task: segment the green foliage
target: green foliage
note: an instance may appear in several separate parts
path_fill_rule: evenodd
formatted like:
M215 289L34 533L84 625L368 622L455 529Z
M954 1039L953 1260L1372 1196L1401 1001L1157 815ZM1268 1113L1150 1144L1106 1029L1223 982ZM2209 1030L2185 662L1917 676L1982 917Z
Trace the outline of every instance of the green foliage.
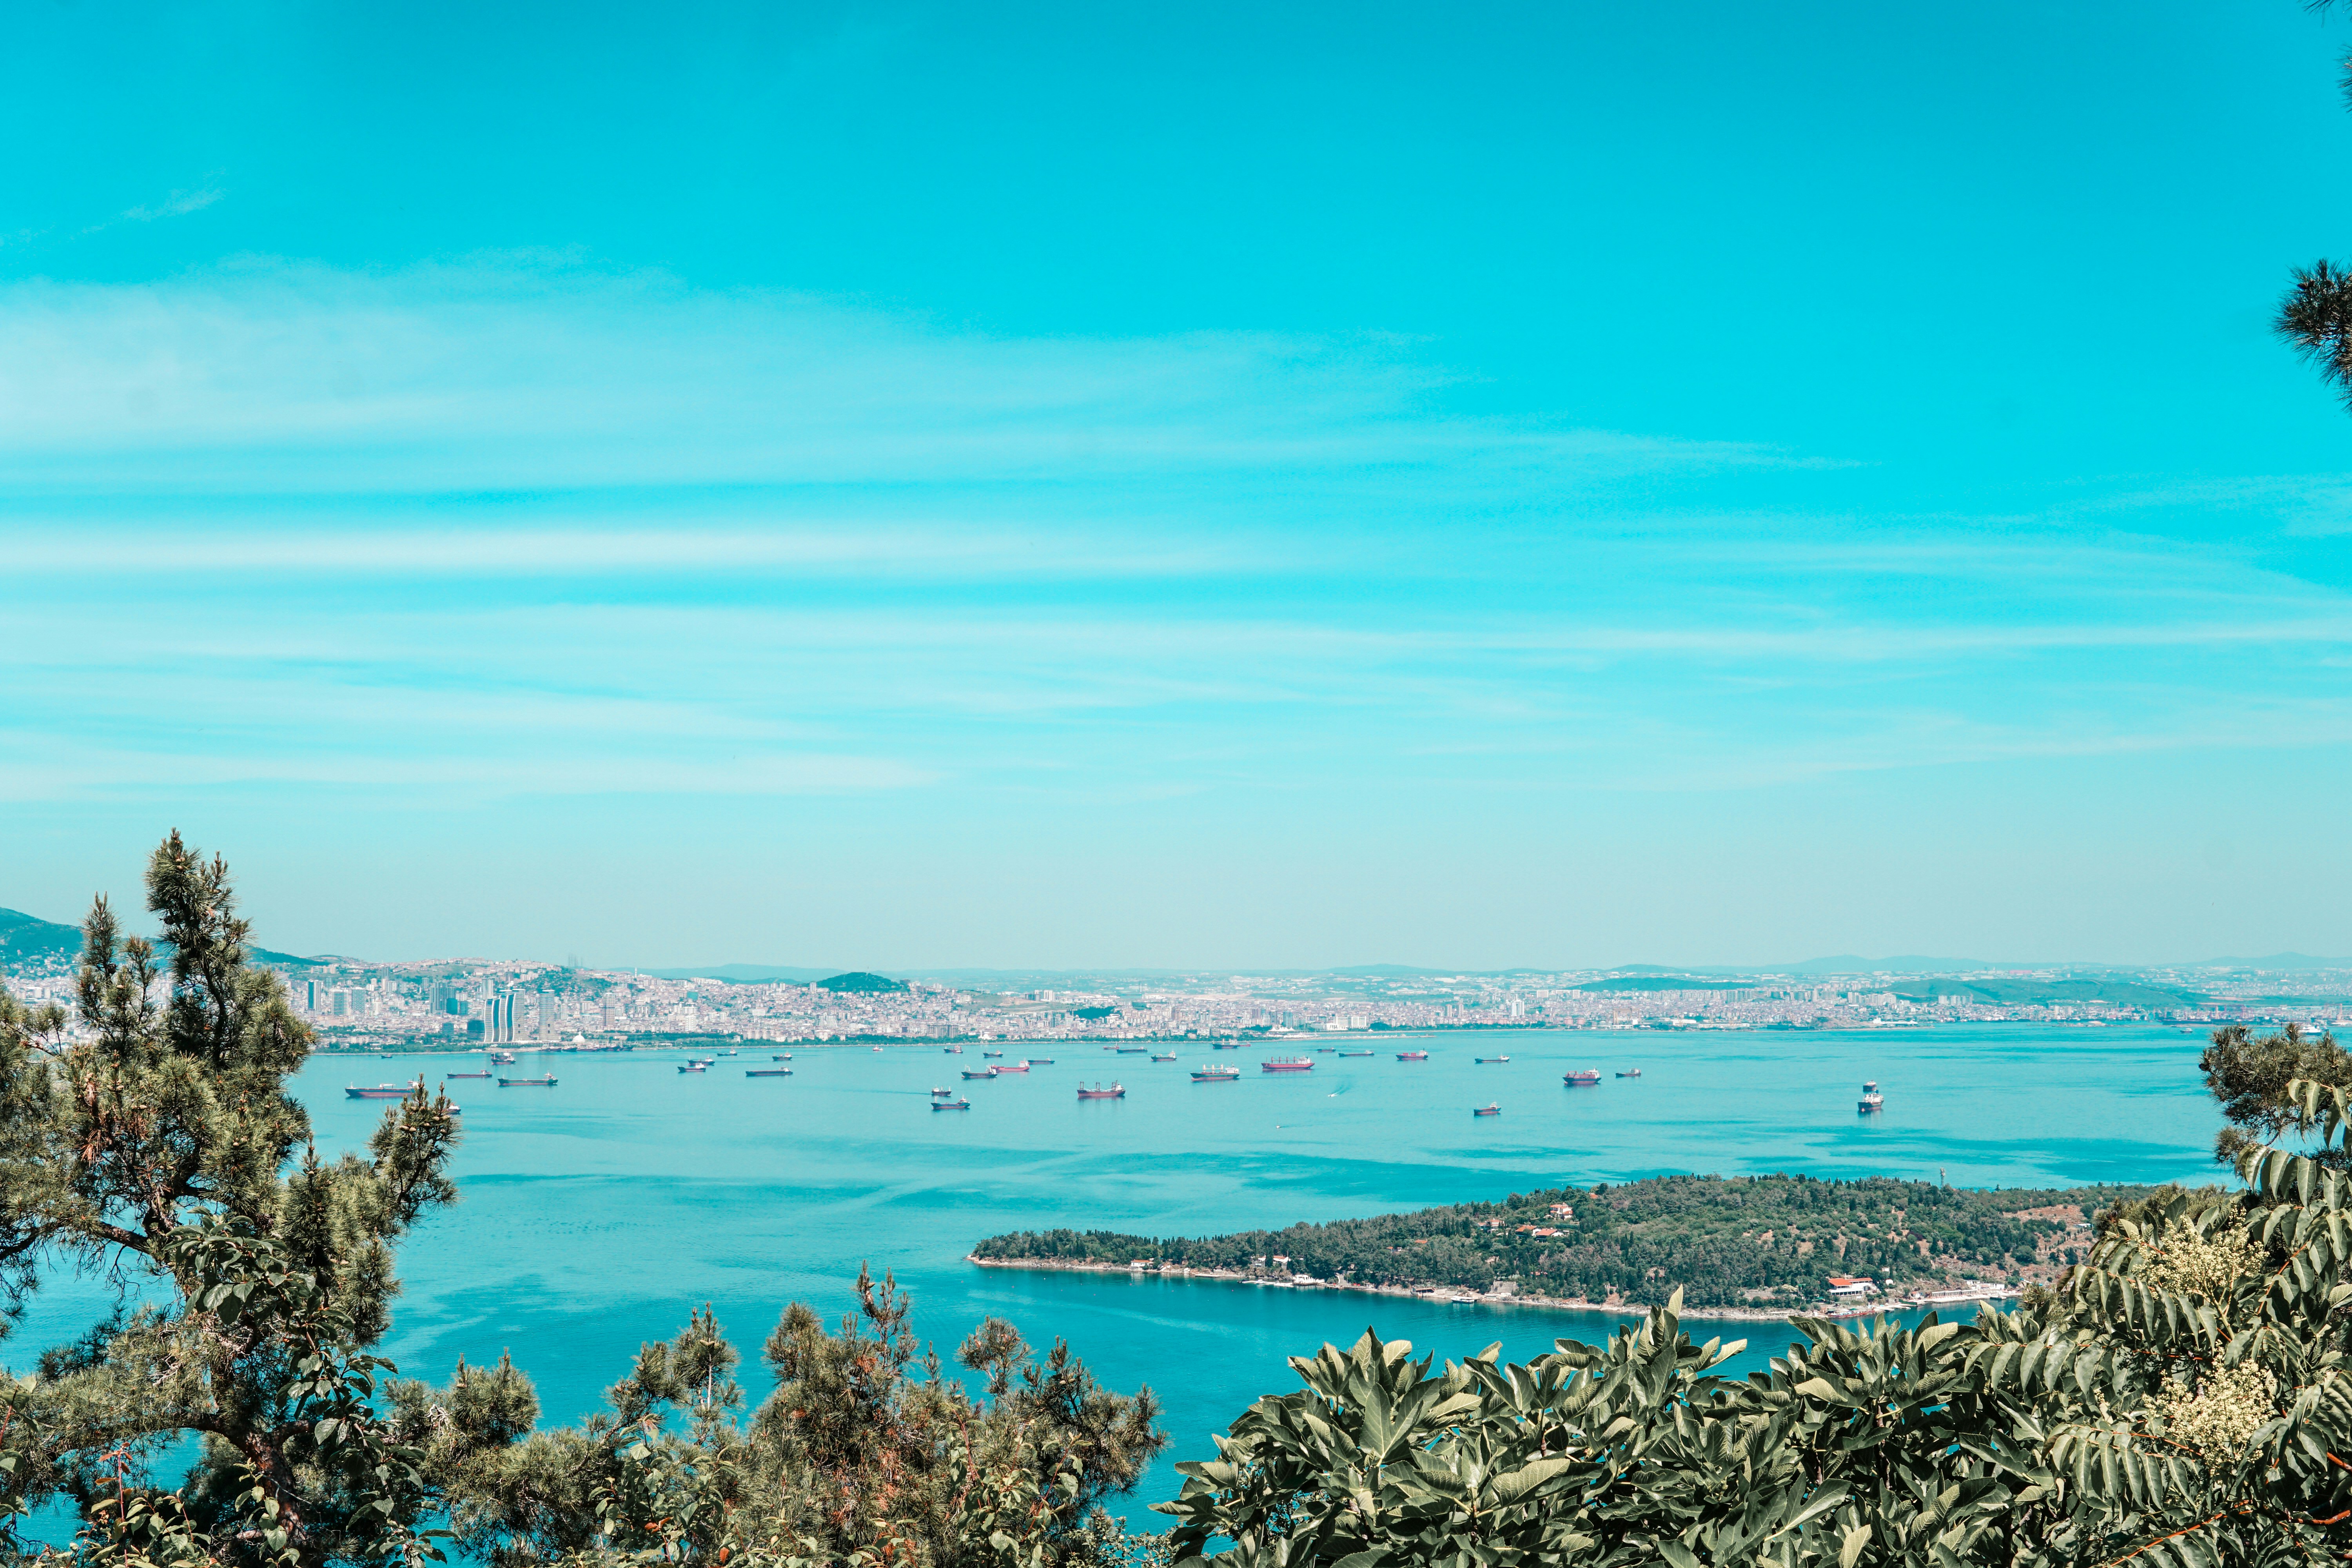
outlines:
M2244 1024L2217 1028L2199 1064L2210 1090L2220 1103L2228 1124L2217 1136L2216 1162L2232 1165L2255 1146L2272 1142L2297 1121L2301 1111L2289 1094L2289 1086L2297 1080L2352 1089L2352 1060L2328 1033L2311 1037L2291 1022L2281 1031L2257 1039ZM2324 1164L2343 1164L2342 1150L2327 1150L2318 1154Z
M1122 1562L1152 1550L1102 1517L1099 1501L1129 1488L1164 1443L1149 1390L1129 1398L1103 1391L1063 1344L1038 1358L1006 1322L988 1320L961 1347L958 1362L985 1381L979 1397L919 1347L907 1328L908 1300L891 1283L860 1274L858 1309L832 1333L806 1306L790 1306L763 1347L777 1388L746 1420L734 1371L740 1358L706 1308L673 1342L645 1346L633 1371L608 1393L608 1411L576 1428L530 1433L537 1405L513 1369L459 1373L448 1389L397 1384L395 1428L415 1440L467 1553L500 1566L548 1561L751 1561L779 1564L1054 1564Z
M86 921L74 1029L61 1008L27 1010L0 992L0 1284L14 1310L57 1268L111 1274L133 1301L75 1342L43 1353L36 1377L0 1376L0 1507L14 1515L59 1495L78 1505L97 1537L129 1552L282 1563L435 1553L413 1528L424 1500L413 1457L387 1436L372 1413L381 1361L365 1352L389 1325L393 1242L420 1214L455 1195L444 1170L457 1128L446 1102L418 1092L388 1111L367 1157L322 1163L309 1149L309 1118L284 1087L310 1047L273 973L249 966L247 923L236 917L225 865L200 857L173 834L150 859L146 890L171 958L159 970L156 945L122 937L103 898ZM156 1492L146 1472L165 1450L192 1435L202 1444L194 1474L175 1495Z
M2273 1147L2251 1150L2240 1163L2246 1191L2168 1189L2110 1211L2088 1260L2012 1313L1986 1309L1976 1322L1863 1327L1797 1318L1803 1342L1740 1383L1714 1373L1739 1346L1693 1345L1672 1302L1598 1348L1566 1340L1527 1365L1499 1365L1493 1352L1442 1368L1369 1332L1353 1348L1292 1362L1306 1388L1257 1401L1219 1440L1215 1460L1184 1464L1173 1548L1184 1558L1239 1565L1626 1563L2025 1568L2141 1560L2178 1568L2339 1561L2352 1546L2352 1406L2345 1313L2352 1305L2352 1183L2312 1155ZM2297 1081L2294 1131L2342 1151L2352 1110L2342 1088Z
M905 983L868 972L851 972L832 976L817 983L819 988L840 994L882 994L903 993L908 989Z
M1502 1203L1448 1205L1410 1213L1186 1240L1065 1229L989 1237L974 1247L976 1258L1126 1265L1139 1258L1179 1268L1244 1269L1280 1255L1297 1271L1373 1285L1486 1288L1496 1279L1516 1279L1522 1292L1599 1300L1661 1301L1678 1290L1691 1306L1811 1302L1822 1296L1827 1273L1866 1274L1888 1282L1939 1279L1957 1266L2000 1270L2038 1258L2045 1246L2070 1241L2063 1223L2019 1211L2074 1207L2087 1215L2148 1189L2116 1187L1981 1192L1879 1178L1847 1183L1778 1175L1734 1178L1675 1176L1585 1190L1571 1187L1513 1195Z

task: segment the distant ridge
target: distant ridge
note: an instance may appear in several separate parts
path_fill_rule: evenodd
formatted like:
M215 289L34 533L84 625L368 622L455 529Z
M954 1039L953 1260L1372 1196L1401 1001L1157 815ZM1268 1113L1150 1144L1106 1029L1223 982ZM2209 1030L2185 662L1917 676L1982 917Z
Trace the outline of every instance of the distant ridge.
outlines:
M1323 973L1347 977L1423 977L1465 973L1462 971L1427 968L1398 963L1375 963L1339 967Z
M2352 959L2318 957L2294 952L2283 952L2263 957L2228 958L2210 959L2187 967L2270 969L2336 969L2352 967Z
M51 921L14 910L0 908L0 963L17 963L43 958L60 957L69 960L79 955L84 942L79 927ZM252 957L265 964L304 965L323 962L255 946L248 950ZM168 944L158 943L160 951L168 954Z
M711 979L745 984L784 982L806 985L841 972L832 968L761 965L744 963L730 963L712 966L645 970L640 973L651 977L672 980Z

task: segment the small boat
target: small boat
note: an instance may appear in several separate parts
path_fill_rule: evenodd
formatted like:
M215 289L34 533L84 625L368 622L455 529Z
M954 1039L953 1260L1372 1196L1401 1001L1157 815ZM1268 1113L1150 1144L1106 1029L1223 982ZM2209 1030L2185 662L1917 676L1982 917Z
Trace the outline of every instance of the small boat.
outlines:
M1618 1079L1639 1079L1642 1075L1642 1068L1637 1068L1631 1069L1619 1070L1614 1074Z
M1113 1100L1123 1098L1126 1091L1122 1086L1115 1083L1107 1089L1097 1083L1092 1089L1080 1086L1077 1090L1077 1099L1082 1100Z
M964 1068L960 1076L966 1080L983 1080L995 1078L1000 1070L992 1066L976 1070Z
M884 1050L883 1047L877 1045L871 1047L876 1054L882 1054Z
M709 1064L698 1060L690 1061L677 1065L677 1071L682 1074L688 1073L701 1073L707 1071Z
M515 1053L499 1050L489 1052L488 1059L495 1065L512 1065L517 1059Z
M1055 1058L1026 1058L1024 1065L1031 1067L1042 1067L1055 1065Z
M775 1077L793 1076L793 1069L789 1068L746 1068L745 1073L746 1078L761 1077Z
M983 1052L985 1058L1001 1058L1005 1054L1002 1049L987 1050Z
M791 1053L784 1053L771 1056L772 1061L790 1061L793 1058Z
M539 1087L554 1088L558 1081L552 1075L530 1078L499 1078L497 1081L499 1088L520 1087Z
M1864 1083L1864 1091L1857 1103L1858 1111L1863 1114L1875 1113L1883 1110L1884 1097L1874 1079Z
M725 1056L730 1058L740 1056L740 1049L730 1047L722 1053Z
M968 1100L961 1099L950 1100L935 1100L930 1103L930 1110L934 1111L968 1110L971 1108Z
M1570 1087L1598 1085L1601 1079L1599 1069L1571 1069L1563 1075L1563 1082Z
M457 1072L445 1073L445 1079L487 1079L494 1076L488 1068L477 1071Z
M1157 1063L1168 1063L1176 1061L1178 1058L1173 1053L1168 1054L1155 1054L1150 1057L1151 1061Z
M1511 1058L1507 1055L1489 1058L1486 1056L1473 1058L1477 1065L1496 1065L1507 1063Z
M417 1084L406 1086L381 1085L371 1087L350 1086L346 1089L347 1097L357 1100L403 1100L421 1088L421 1079Z
M943 1047L943 1054L962 1054L962 1047L959 1046L950 1046Z
M1427 1060L1430 1054L1424 1050L1413 1050L1396 1053L1396 1059L1401 1062Z
M1298 1073L1311 1071L1315 1065L1311 1058L1278 1058L1261 1062L1261 1071L1267 1073Z
M998 1074L1025 1074L1030 1069L1030 1063L1025 1059L1018 1063L1003 1065L994 1069Z
M1241 1076L1239 1068L1235 1066L1206 1065L1191 1074L1194 1083L1236 1081Z
M945 1099L952 1097L955 1091L946 1088L935 1087L930 1092L933 1099Z
M1488 1117L1500 1116L1499 1102L1492 1102L1485 1107L1473 1109L1473 1117Z
M1378 1054L1374 1049L1367 1047L1359 1049L1340 1049L1336 1052L1337 1056L1342 1058L1370 1058Z

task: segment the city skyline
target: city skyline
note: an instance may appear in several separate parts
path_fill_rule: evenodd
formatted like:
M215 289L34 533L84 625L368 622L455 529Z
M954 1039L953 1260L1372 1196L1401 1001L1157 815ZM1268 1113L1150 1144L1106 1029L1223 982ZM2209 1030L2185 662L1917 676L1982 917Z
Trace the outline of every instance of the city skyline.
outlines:
M98 889L132 910L144 849L172 826L233 862L258 927L304 952L501 952L660 966L854 954L873 967L1786 963L1798 953L2037 953L2115 964L2352 948L2337 779L2352 760L2352 426L2266 321L2289 277L2338 237L2314 203L2351 135L2334 82L2346 22L2283 7L1979 11L1959 24L1741 12L1068 16L701 6L589 30L534 8L378 20L261 5L127 30L71 8L30 17L3 114L58 155L19 171L0 250L0 552L12 574L0 753L9 906L71 920Z

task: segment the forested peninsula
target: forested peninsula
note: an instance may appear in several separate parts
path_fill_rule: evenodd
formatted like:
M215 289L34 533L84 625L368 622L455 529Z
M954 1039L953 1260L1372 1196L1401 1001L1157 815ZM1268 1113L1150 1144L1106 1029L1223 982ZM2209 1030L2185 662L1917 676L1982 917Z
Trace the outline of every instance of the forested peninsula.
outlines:
M994 1265L1181 1270L1394 1289L1455 1289L1609 1305L1662 1303L1678 1288L1687 1306L1780 1310L1824 1300L1830 1275L1871 1277L1884 1291L1993 1279L2021 1283L2045 1279L2087 1253L2096 1211L2152 1191L2144 1185L1976 1191L1880 1177L1849 1182L1777 1174L1752 1178L1686 1175L1517 1194L1503 1200L1198 1238L1168 1238L1066 1229L994 1236L973 1247L971 1260Z

